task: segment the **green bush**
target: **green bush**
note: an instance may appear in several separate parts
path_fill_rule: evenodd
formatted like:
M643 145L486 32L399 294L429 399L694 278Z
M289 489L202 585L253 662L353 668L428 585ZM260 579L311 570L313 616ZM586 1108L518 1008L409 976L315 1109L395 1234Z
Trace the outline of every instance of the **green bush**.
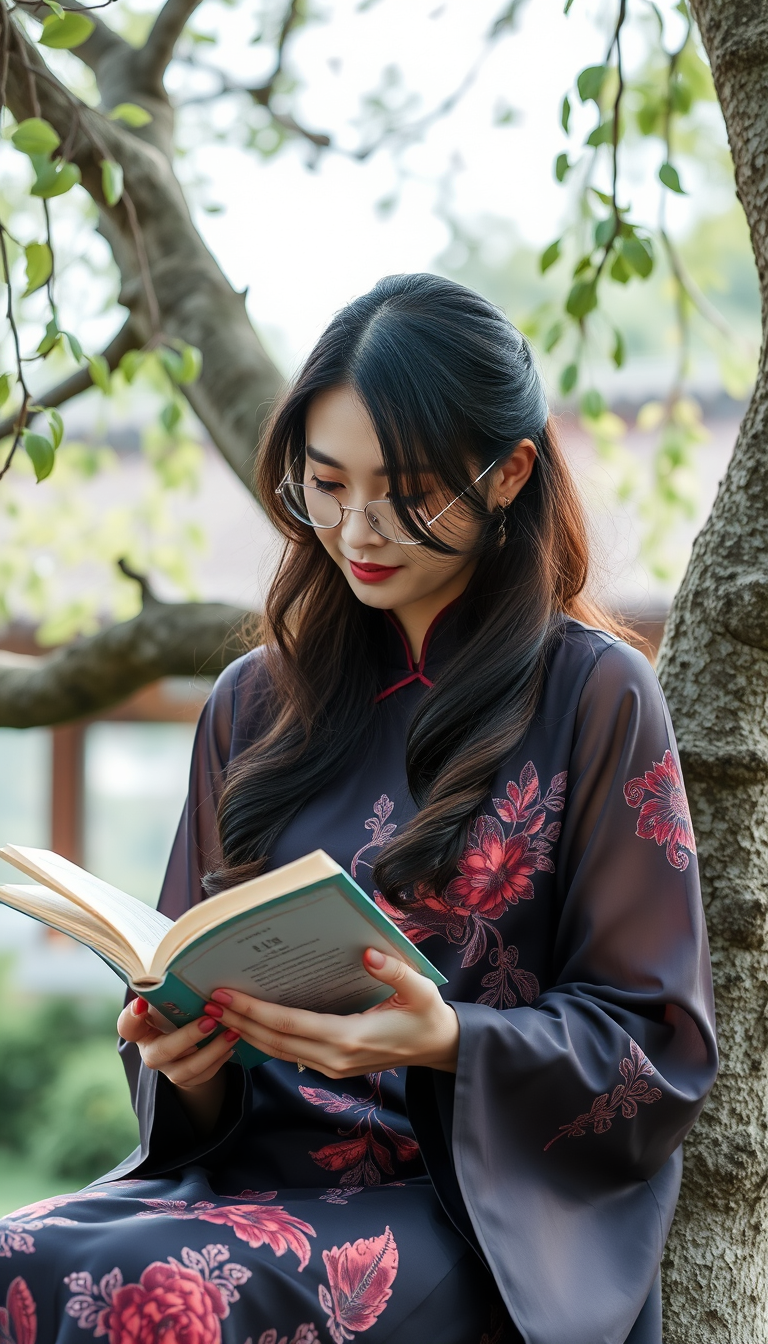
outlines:
M129 1154L138 1142L138 1127L129 1103L125 1077L113 1042L95 1038L87 1044L69 1053L54 1080L45 1092L40 1123L32 1138L32 1148L43 1168L54 1176L80 1186L102 1174Z

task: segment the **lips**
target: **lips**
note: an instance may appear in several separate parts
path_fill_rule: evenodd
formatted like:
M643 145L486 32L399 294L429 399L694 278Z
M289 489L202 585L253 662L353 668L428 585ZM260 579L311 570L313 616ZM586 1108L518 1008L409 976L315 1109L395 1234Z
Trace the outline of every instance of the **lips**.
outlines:
M363 583L376 583L385 581L396 574L402 566L389 567L373 564L350 561L350 568L354 577Z

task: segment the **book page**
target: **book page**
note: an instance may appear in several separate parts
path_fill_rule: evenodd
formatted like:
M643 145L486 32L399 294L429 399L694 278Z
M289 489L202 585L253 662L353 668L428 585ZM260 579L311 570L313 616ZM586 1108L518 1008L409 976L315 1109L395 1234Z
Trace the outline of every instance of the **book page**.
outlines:
M228 928L210 934L203 942L181 954L172 962L172 973L205 998L217 987L236 989L266 1000L309 1010L345 1013L360 1011L389 996L393 991L368 975L361 961L365 947L373 946L390 955L401 955L385 935L377 930L336 885L331 884L284 903L245 914Z
M155 947L172 924L165 916L51 851L19 846L8 845L0 849L0 856L36 880L69 898L76 904L91 912L103 923L119 934L128 946L134 949L142 962L148 965Z
M44 923L48 926L76 939L93 950L102 953L120 966L129 976L141 972L135 957L131 955L126 965L126 951L122 939L110 935L110 931L100 920L84 909L75 905L70 899L42 886L24 885L2 885L0 889L0 899L5 904Z

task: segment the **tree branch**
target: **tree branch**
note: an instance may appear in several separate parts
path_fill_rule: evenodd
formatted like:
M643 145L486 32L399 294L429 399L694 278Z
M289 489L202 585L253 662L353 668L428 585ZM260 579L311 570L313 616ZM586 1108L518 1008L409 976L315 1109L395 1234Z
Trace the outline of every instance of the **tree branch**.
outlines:
M58 407L93 385L89 366L83 366L70 376L35 399L35 404L44 407ZM124 325L103 352L103 356L109 367L110 371L114 371L123 355L129 350L140 347L141 341L130 316ZM17 412L0 421L0 441L12 432L17 420ZM30 410L27 417L27 426L31 423L36 413Z
M105 60L113 58L117 54L127 55L133 53L133 49L120 35L107 25L91 7L76 0L67 0L66 10L86 13L95 26L94 32L81 44L77 47L76 55L97 74ZM51 13L50 9L42 0L38 3L21 0L23 10L41 21Z
M153 600L131 621L121 623L45 656L24 658L0 652L0 726L19 728L54 725L103 711L163 676L216 675L244 651L245 644L239 632L250 613L241 608L223 603L192 603L170 604Z
M136 67L142 74L147 91L154 91L159 95L163 88L163 78L168 65L173 57L175 45L191 15L200 4L202 0L167 0L158 15L143 47L135 55Z

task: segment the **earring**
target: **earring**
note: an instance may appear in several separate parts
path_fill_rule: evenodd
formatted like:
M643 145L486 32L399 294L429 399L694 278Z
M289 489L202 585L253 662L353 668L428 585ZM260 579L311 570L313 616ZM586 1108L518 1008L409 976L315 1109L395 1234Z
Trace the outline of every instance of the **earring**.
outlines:
M501 516L497 536L497 545L500 550L506 545L506 516L504 511L510 502L506 497L502 497L499 504Z

